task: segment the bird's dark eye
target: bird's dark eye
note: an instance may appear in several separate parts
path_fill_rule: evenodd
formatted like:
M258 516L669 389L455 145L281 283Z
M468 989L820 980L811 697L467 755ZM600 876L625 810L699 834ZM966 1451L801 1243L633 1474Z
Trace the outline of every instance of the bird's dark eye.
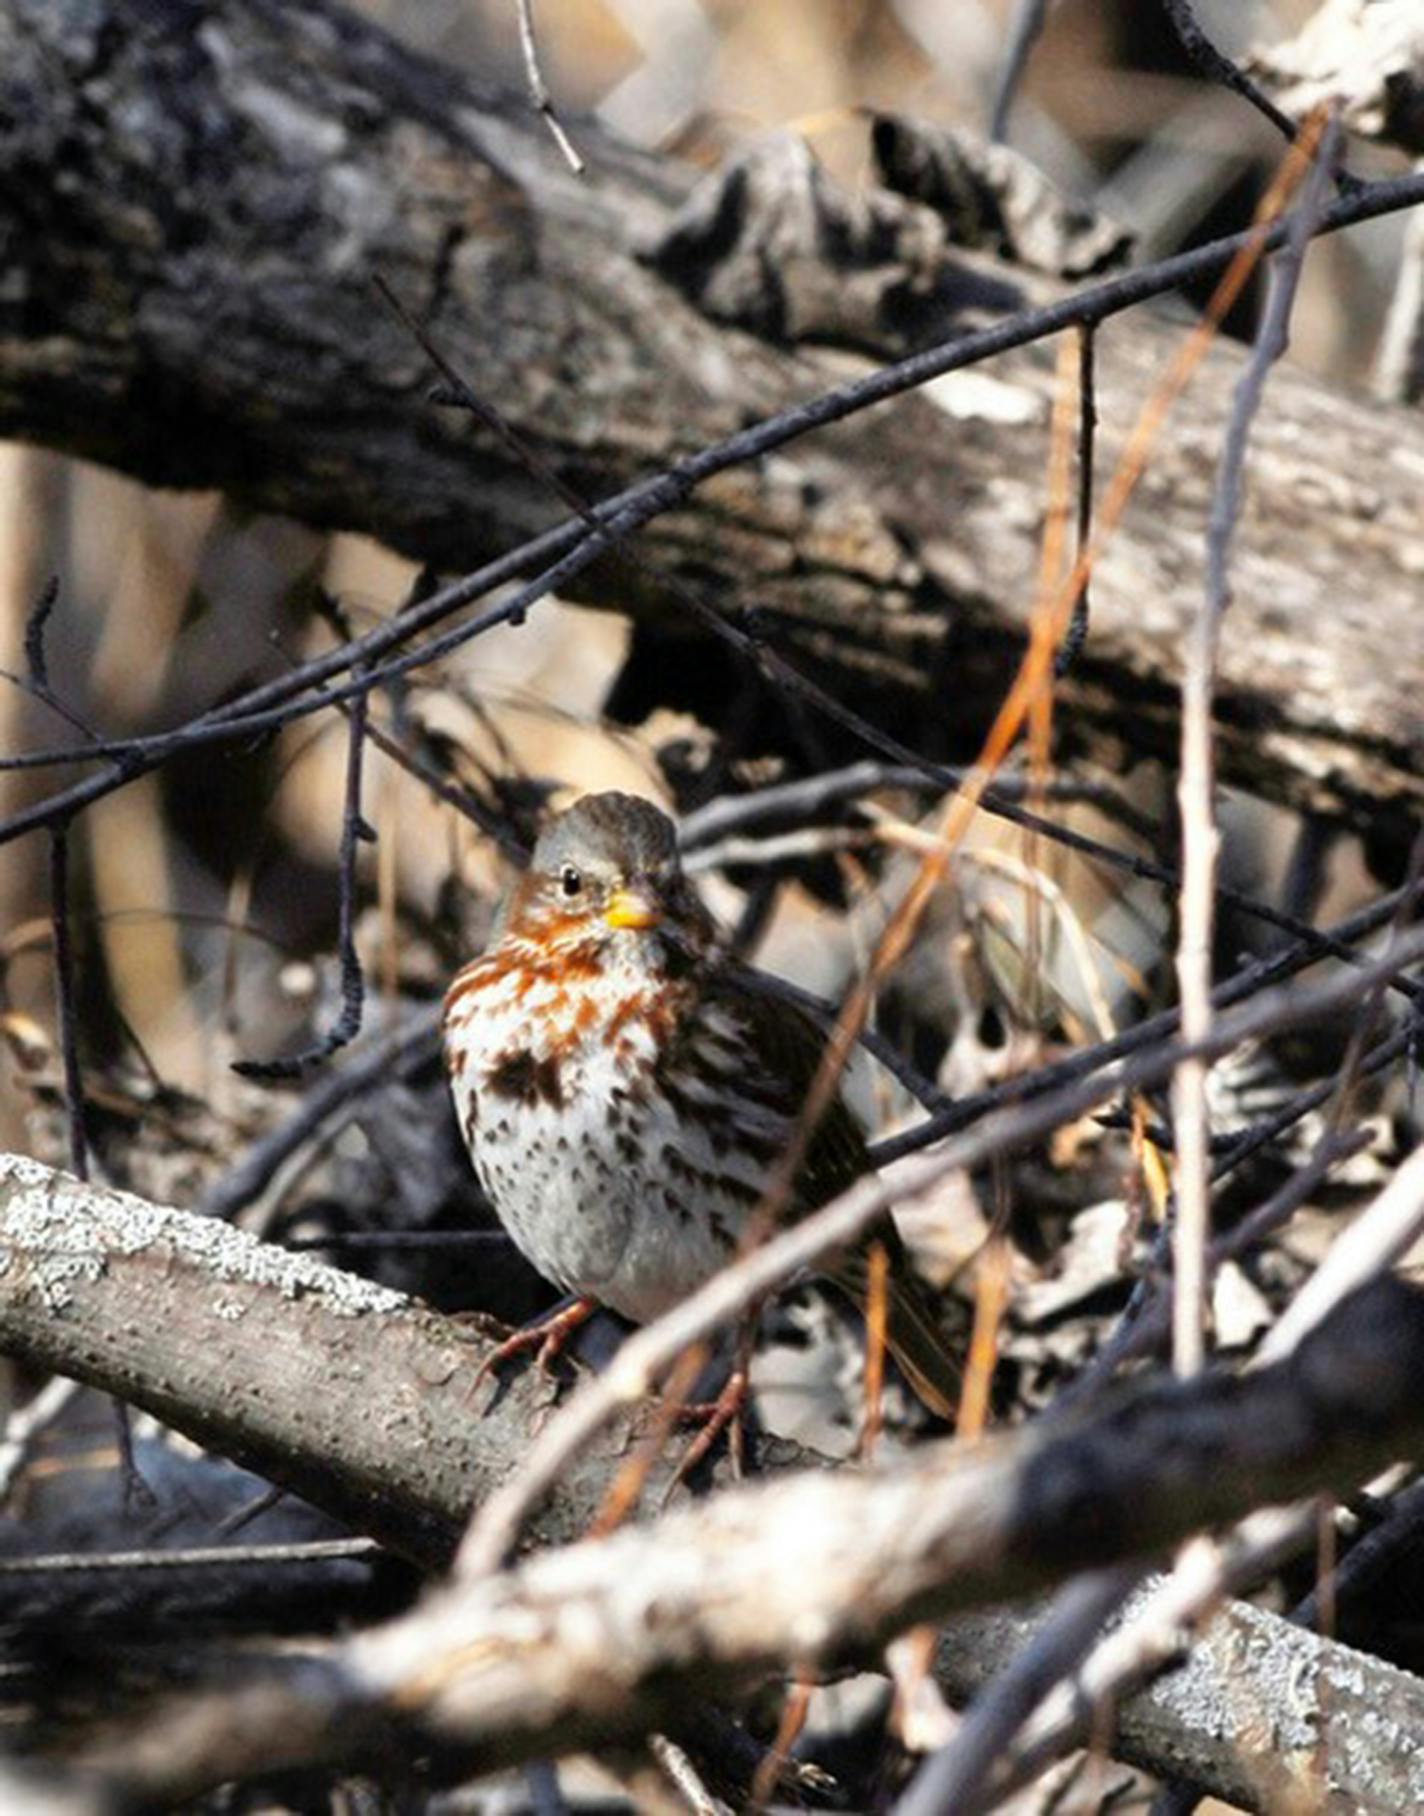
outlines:
M560 873L560 886L564 896L571 897L578 895L583 887L583 879L580 871L574 865L564 865Z

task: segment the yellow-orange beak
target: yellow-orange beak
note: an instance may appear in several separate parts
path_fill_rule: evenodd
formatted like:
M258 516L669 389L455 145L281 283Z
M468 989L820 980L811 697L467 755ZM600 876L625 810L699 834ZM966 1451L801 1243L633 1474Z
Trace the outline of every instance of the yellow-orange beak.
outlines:
M631 890L616 890L609 901L605 913L605 922L612 929L621 930L646 931L657 926L663 918L662 909L646 896Z

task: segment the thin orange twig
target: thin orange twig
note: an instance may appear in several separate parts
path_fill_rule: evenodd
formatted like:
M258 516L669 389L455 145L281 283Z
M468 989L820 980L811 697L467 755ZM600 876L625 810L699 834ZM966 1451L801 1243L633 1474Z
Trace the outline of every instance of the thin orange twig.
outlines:
M870 1246L868 1261L868 1283L865 1315L866 1347L864 1375L865 1415L863 1431L859 1448L862 1459L869 1461L873 1455L883 1425L883 1395L888 1314L889 1255L884 1243L877 1241Z

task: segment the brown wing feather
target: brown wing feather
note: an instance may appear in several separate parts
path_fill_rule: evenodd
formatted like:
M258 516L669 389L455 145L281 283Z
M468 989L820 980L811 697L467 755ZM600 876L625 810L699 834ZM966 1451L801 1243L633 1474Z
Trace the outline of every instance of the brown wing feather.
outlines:
M822 1271L865 1314L869 1290L868 1248L872 1240L882 1243L890 1257L886 1344L914 1390L931 1411L952 1421L957 1407L962 1374L938 1322L932 1296L915 1271L893 1221L887 1214L858 1246L832 1260ZM742 982L743 974L724 970L710 995L732 1010L749 1032L784 1100L776 1106L792 1120L802 1112L826 1045L826 1036L799 1008ZM871 1168L865 1137L855 1117L838 1093L814 1132L797 1179L797 1211L810 1211L836 1196Z
M756 1081L758 1095L775 1100L774 1108L794 1123L804 1109L826 1045L826 1036L797 1005L770 996L746 980L743 970L724 965L712 978L706 999L727 1009L747 1031L755 1050L763 1062L764 1075ZM847 1188L870 1167L864 1132L838 1092L812 1135L796 1184L799 1209L816 1209Z

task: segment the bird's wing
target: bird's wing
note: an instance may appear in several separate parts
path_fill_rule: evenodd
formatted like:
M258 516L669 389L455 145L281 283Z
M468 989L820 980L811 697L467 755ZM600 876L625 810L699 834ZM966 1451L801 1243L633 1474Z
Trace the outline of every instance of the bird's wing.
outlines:
M794 1126L804 1111L827 1042L825 1034L798 1006L770 995L745 979L745 972L726 965L712 978L706 997L730 1014L745 1030L762 1064L759 1077L740 1083ZM796 1181L797 1205L804 1210L817 1208L847 1188L870 1167L865 1135L838 1090L813 1132Z
M864 1315L869 1307L869 1247L879 1243L888 1255L885 1341L919 1397L941 1418L954 1419L962 1374L938 1317L934 1296L916 1272L891 1216L887 1212L855 1246L828 1259L821 1271ZM803 1111L828 1040L820 1028L796 1005L770 997L735 971L726 971L714 987L716 998L745 1027L766 1067L757 1088L780 1094L774 1106L793 1123ZM857 1120L838 1092L813 1133L797 1179L794 1212L814 1210L842 1192L871 1167L866 1140Z

